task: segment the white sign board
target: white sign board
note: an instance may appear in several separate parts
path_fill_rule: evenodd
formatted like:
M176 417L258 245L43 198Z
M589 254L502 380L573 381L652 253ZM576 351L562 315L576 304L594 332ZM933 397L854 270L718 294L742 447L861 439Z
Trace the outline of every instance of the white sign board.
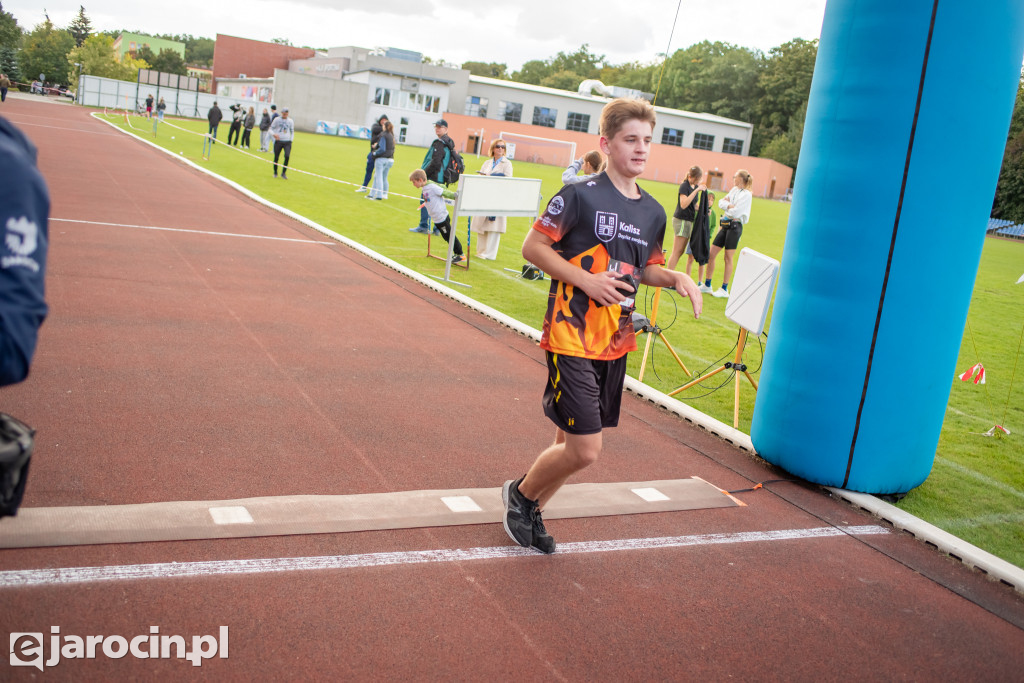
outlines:
M457 188L458 194L455 211L456 216L474 216L479 215L508 217L513 216L534 217L538 215L542 199L540 179L465 174L460 177Z
M730 294L725 310L726 317L755 335L761 335L766 320L780 265L778 261L748 248L743 248L740 253L736 270L730 288Z

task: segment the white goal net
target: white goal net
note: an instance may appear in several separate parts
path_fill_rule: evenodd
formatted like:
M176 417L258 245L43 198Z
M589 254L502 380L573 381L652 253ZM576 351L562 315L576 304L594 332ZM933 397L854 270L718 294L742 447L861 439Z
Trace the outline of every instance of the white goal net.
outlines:
M509 159L562 167L566 167L576 159L576 143L567 141L539 137L501 131L500 136L507 144L506 152Z

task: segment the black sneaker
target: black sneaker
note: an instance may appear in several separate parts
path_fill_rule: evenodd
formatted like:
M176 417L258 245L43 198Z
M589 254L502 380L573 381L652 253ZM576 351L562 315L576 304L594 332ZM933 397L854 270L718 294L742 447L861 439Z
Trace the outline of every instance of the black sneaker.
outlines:
M546 530L540 510L536 508L534 518L532 547L546 554L552 554L555 550L556 544L554 539Z
M534 522L536 515L536 503L526 498L517 488L524 478L506 481L503 486L502 495L505 511L503 522L504 527L510 538L523 547L530 547L534 541Z
M462 254L454 254L451 260L452 264L463 262L464 258Z

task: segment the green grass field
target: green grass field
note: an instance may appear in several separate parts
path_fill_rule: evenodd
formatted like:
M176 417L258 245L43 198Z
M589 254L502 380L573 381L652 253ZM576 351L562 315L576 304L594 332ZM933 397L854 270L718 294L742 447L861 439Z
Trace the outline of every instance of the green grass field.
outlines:
M953 385L933 471L929 479L900 502L899 507L1015 564L1024 567L1024 450L1019 445L1024 429L1024 360L1020 363L1011 389L1024 317L1024 285L1014 284L1024 271L1024 243L988 238L984 248L969 316L971 334L965 333L956 370L962 371L979 360L985 364L988 383L976 386L951 379ZM254 159L218 143L209 160L202 160L202 139L164 124L154 138L148 121L133 119L135 132L267 198L421 273L443 277L444 262L426 257L426 237L407 230L418 222L418 194L406 178L423 161L424 149L399 145L389 178L391 195L386 202L369 201L353 190L363 179L367 141L303 133L296 134L288 181L272 179L268 153ZM524 262L519 250L530 220L510 218L497 261L472 260L469 271L453 268L451 278L473 288L453 287L469 296L535 328L541 327L549 281L525 281L505 268L519 271ZM732 358L738 327L724 317L725 300L705 295L702 319L694 320L688 302L664 291L657 320L666 338L691 372L698 374ZM741 244L781 260L790 206L785 203L756 199ZM733 386L728 371L675 397L726 424L732 424ZM689 380L657 338L645 368L644 383L667 393ZM515 161L516 176L541 178L545 198L560 189L562 169ZM642 186L666 207L674 206L677 185L643 181ZM748 434L755 393L744 379L741 385L740 429ZM743 358L752 370L760 368L763 340L750 337ZM168 119L169 123L196 132L206 132L205 122ZM648 314L653 292L641 287L637 309ZM629 373L637 377L646 337L640 337L641 353L631 354ZM997 423L1007 426L1013 434L990 437L979 435ZM485 159L467 156L467 171L476 171ZM299 169L351 183L343 184L305 175ZM908 349L928 341L926 333L922 339L908 340ZM466 219L456 229L465 243ZM722 263L720 258L715 282L720 284ZM221 125L220 136L226 140L228 125ZM437 237L434 250L447 246ZM970 277L953 269L952 276Z

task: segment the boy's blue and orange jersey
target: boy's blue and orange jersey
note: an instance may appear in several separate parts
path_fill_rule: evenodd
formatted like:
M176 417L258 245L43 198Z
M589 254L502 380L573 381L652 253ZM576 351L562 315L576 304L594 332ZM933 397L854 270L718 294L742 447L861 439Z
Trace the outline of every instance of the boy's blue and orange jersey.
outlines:
M641 188L639 199L627 198L616 189L604 172L586 182L565 186L551 200L532 228L554 240L553 248L572 264L594 273L610 270L632 276L638 288L646 265L665 263L662 246L666 225L666 215L662 206ZM624 295L625 302L610 306L600 306L585 293L568 284L552 279L540 346L553 353L599 360L614 360L637 348L630 316L633 308L633 294Z

